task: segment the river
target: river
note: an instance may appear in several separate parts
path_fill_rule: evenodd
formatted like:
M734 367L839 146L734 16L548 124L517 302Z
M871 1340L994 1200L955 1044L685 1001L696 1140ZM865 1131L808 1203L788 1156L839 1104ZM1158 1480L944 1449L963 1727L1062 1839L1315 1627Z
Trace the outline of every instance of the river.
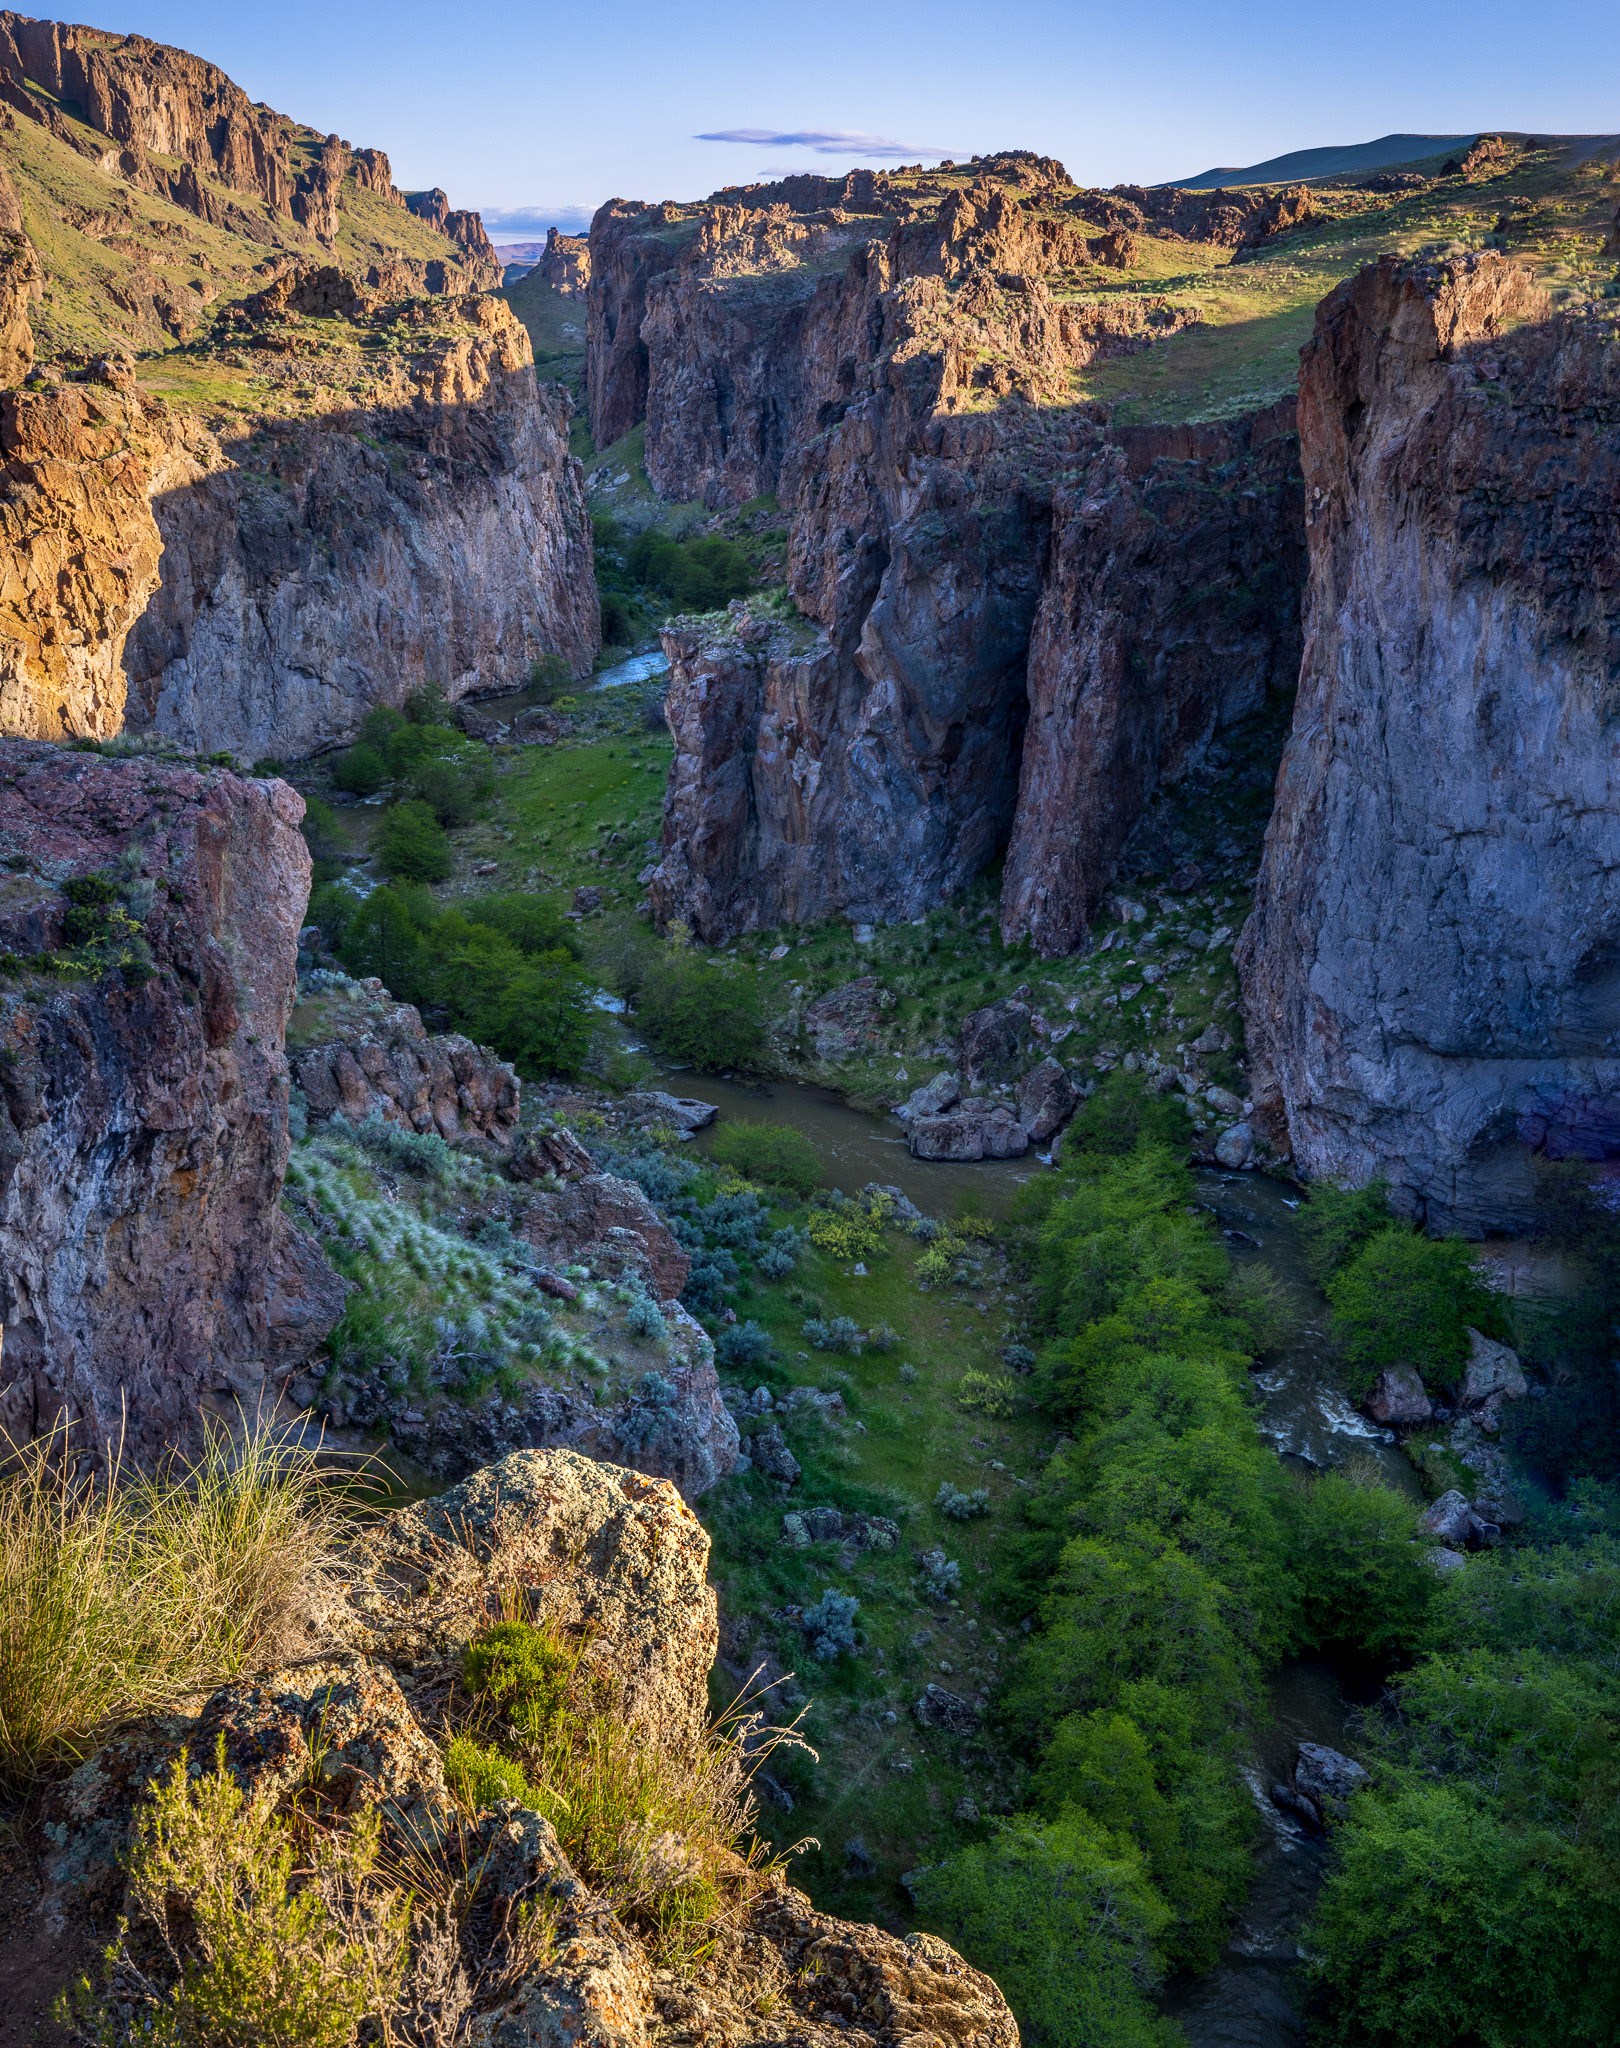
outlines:
M1323 1878L1326 1844L1266 1797L1270 1784L1289 1778L1300 1741L1346 1749L1354 1707L1328 1665L1317 1658L1296 1658L1280 1668L1270 1683L1271 1716L1243 1773L1256 1799L1255 1882L1223 1955L1211 1972L1172 1980L1162 2002L1194 2048L1291 2048L1305 2037L1296 2000L1299 1938ZM1359 1415L1342 1391L1325 1331L1326 1301L1306 1271L1297 1224L1298 1194L1290 1185L1260 1176L1199 1168L1198 1199L1211 1211L1235 1261L1264 1265L1290 1296L1299 1320L1295 1339L1254 1372L1257 1426L1282 1457L1301 1466L1326 1467L1352 1455L1375 1460L1386 1483L1421 1499L1422 1487L1391 1435ZM988 1214L1003 1215L1018 1188L1047 1169L1033 1152L1019 1161L949 1164L913 1160L898 1123L858 1112L828 1090L781 1081L748 1086L665 1067L655 1085L717 1104L722 1117L774 1121L802 1132L815 1146L831 1184L851 1195L870 1182L898 1187L927 1214L948 1214L965 1195ZM704 1149L715 1127L696 1141Z

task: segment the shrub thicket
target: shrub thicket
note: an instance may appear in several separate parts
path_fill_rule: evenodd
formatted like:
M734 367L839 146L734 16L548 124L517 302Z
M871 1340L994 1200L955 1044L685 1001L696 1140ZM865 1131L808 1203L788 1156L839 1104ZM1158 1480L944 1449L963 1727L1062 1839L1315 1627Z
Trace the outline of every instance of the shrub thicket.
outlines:
M531 1077L577 1071L590 1051L596 1020L591 988L578 963L579 946L556 905L534 898L494 896L441 910L425 888L395 885L376 890L363 900L335 885L315 892L309 912L352 975L380 977L395 997L415 1004L434 1027L458 1030L493 1047Z
M1327 1295L1333 1311L1333 1326L1351 1366L1346 1380L1355 1395L1367 1393L1382 1368L1405 1364L1446 1385L1456 1382L1469 1355L1468 1325L1495 1328L1498 1313L1475 1268L1470 1248L1460 1239L1430 1240L1401 1225L1388 1225L1371 1236L1327 1283Z
M644 966L635 998L637 1023L664 1054L707 1072L755 1068L763 1056L764 1036L758 997L752 981L721 967L707 965L703 957L670 947Z
M711 1156L748 1178L805 1198L821 1183L822 1171L818 1154L809 1140L800 1132L786 1126L734 1118L721 1126L711 1148Z

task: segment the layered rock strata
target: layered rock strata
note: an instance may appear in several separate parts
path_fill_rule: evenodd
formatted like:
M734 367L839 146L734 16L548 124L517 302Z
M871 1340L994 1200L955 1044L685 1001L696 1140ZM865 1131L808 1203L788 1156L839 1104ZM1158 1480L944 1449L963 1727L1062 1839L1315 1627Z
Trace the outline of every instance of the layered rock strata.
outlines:
M428 1034L415 1007L395 1003L378 1017L367 1007L333 1004L315 1041L303 1043L291 1057L292 1076L305 1098L309 1114L320 1121L340 1113L352 1125L374 1116L413 1132L456 1142L470 1136L504 1151L511 1146L520 1117L520 1086L511 1066L459 1034Z
M266 1361L296 1359L325 1337L343 1294L278 1206L289 1145L284 1024L294 994L297 930L310 879L298 797L284 785L12 741L0 743L0 829L7 871L0 897L0 938L6 946L0 1024L0 1427L19 1441L70 1424L73 1450L94 1459L112 1442L138 1461L195 1438L204 1406L259 1398Z
M1611 703L1620 654L1620 579L1613 539L1620 514L1620 360L1602 321L1547 317L1547 301L1523 271L1491 252L1425 267L1384 259L1327 297L1303 361L1299 411L1311 565L1300 695L1265 848L1255 910L1239 944L1255 1095L1309 1174L1389 1179L1404 1207L1438 1230L1523 1226L1531 1211L1532 1154L1599 1159L1620 1155L1620 887L1613 856L1620 788Z
M129 723L206 751L230 749L247 759L302 756L351 738L368 709L436 681L451 698L520 681L532 659L554 653L576 674L588 670L601 637L581 467L566 451L570 402L559 386L536 386L528 334L500 301L463 300L463 330L439 341L398 378L398 402L383 409L267 424L251 441L226 443L225 460L194 483L155 494L153 509L164 549L161 585L128 642Z

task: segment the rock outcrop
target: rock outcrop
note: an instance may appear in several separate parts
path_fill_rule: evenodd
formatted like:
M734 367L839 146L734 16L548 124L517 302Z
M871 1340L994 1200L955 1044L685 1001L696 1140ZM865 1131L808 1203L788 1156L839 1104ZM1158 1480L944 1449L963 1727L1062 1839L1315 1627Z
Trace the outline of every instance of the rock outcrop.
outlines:
M1056 952L1074 946L1130 828L1159 781L1194 765L1214 732L1292 672L1296 648L1298 473L1286 414L1229 428L1113 431L1097 408L1064 404L1079 366L1148 346L1192 315L1139 293L1087 301L1054 295L1051 280L1093 259L1085 227L1048 206L1061 165L1020 193L1028 165L1008 159L932 202L887 212L803 211L764 192L694 208L609 206L592 226L591 410L598 442L646 416L648 477L666 495L724 506L773 491L792 515L787 585L801 616L736 604L727 623L675 621L664 637L671 668L667 713L677 744L653 907L711 940L792 921L913 919L952 894L1012 844L1006 926ZM1197 553L1197 599L1190 607L1182 546Z
M1620 774L1609 728L1620 631L1613 534L1620 501L1620 366L1605 323L1547 316L1547 301L1526 273L1496 253L1423 267L1385 258L1328 296L1304 356L1299 407L1311 569L1300 689L1252 916L1239 945L1256 1104L1310 1175L1389 1179L1402 1206L1437 1230L1523 1226L1532 1210L1531 1153L1601 1160L1620 1151L1620 886L1613 858Z
M1197 767L1218 731L1257 710L1269 691L1293 688L1300 656L1299 601L1304 579L1304 512L1292 400L1231 425L1115 429L1076 478L1055 489L1048 573L1031 636L1028 667L1029 720L1022 749L1017 812L1004 870L1000 921L1006 942L1027 939L1047 956L1070 952L1082 940L1134 822L1156 789Z
M29 738L111 737L123 727L126 697L123 657L127 637L158 585L162 542L150 503L153 492L184 489L205 475L213 457L208 436L134 390L128 366L115 360L101 364L90 380L0 394L0 714L0 732Z
M565 235L554 226L547 230L545 247L537 267L541 280L567 297L584 296L590 280L590 245L588 237Z
M461 328L427 350L387 410L269 423L256 441L226 443L228 461L193 483L156 493L153 507L164 550L161 588L141 616L128 644L129 724L207 751L230 749L247 759L301 756L352 738L367 710L433 680L452 698L520 681L532 659L555 653L574 674L588 671L601 636L580 464L566 452L570 402L559 386L536 386L528 335L502 302L468 299Z
M0 743L0 827L8 869L0 902L4 979L0 1010L0 1427L20 1440L72 1423L74 1450L93 1457L118 1440L138 1460L194 1438L203 1406L239 1397L253 1407L268 1360L302 1356L323 1338L341 1306L341 1290L323 1289L307 1243L278 1208L289 1143L283 1025L294 994L297 933L310 879L298 798L286 785L13 741Z
M1018 2028L994 1984L932 1935L892 1935L821 1914L780 1875L752 1876L740 1857L712 1842L669 1834L650 1846L636 1848L637 1898L621 1883L616 1910L604 1872L571 1862L549 1820L507 1798L452 1825L441 1733L445 1697L460 1676L464 1648L491 1625L494 1588L578 1647L595 1703L679 1771L693 1769L708 1714L707 1675L717 1647L715 1595L706 1582L708 1538L669 1486L554 1450L511 1456L441 1498L397 1511L355 1543L325 1597L308 1604L296 1659L219 1690L197 1712L144 1721L106 1745L52 1794L44 1874L55 1904L114 1917L125 1900L121 1863L136 1813L181 1750L212 1758L223 1738L225 1766L253 1798L273 1807L317 1787L324 1821L338 1829L371 1810L381 1827L386 1870L400 1854L476 1894L477 1909L454 1919L450 1979L464 2039L487 2048L537 2041L670 2048L717 2028L735 2048L833 2047L855 2036L880 2048L1018 2048ZM726 1894L709 1948L686 1969L658 1968L641 1935L656 1925L658 1903L694 1868ZM544 1915L553 1937L526 1957L513 1940L528 1914ZM968 1714L928 1724L971 1728Z
M520 1116L520 1087L511 1065L459 1034L430 1035L413 1005L392 1004L375 1016L370 1005L334 1002L324 1006L315 1038L301 1043L289 1060L294 1081L304 1094L310 1116L320 1121L340 1113L353 1125L375 1116L414 1132L454 1142L472 1136L503 1150L511 1146Z

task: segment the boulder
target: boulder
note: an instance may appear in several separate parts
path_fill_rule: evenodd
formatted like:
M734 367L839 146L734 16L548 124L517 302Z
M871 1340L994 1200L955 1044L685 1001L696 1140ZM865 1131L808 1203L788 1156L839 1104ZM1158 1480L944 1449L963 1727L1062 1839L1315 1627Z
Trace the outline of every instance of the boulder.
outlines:
M362 998L358 1000L316 998L314 1028L292 1056L292 1071L312 1118L320 1122L339 1112L352 1124L374 1116L419 1134L442 1136L448 1143L472 1136L504 1149L511 1144L520 1116L520 1085L510 1064L459 1034L429 1034L414 1006Z
M923 1160L968 1162L991 1158L1022 1157L1029 1147L1029 1134L1005 1105L980 1098L966 1101L947 1114L914 1119L907 1132L911 1155Z
M1252 1163L1255 1153L1254 1133L1247 1122L1238 1122L1219 1134L1214 1149L1214 1158L1222 1166L1236 1171Z
M718 1106L700 1099L677 1097L664 1091L650 1090L633 1093L625 1097L624 1106L633 1116L648 1117L686 1133L694 1132L714 1122L718 1114Z
M1364 1404L1369 1417L1386 1426L1415 1426L1428 1421L1433 1414L1433 1405L1417 1372L1411 1367L1397 1366L1381 1372L1371 1395Z
M1054 1135L1073 1112L1079 1100L1078 1092L1060 1063L1049 1056L1037 1064L1020 1082L1017 1095L1018 1117L1032 1142L1039 1143Z
M664 1303L679 1297L690 1273L691 1260L637 1182L595 1172L571 1180L559 1191L538 1193L523 1219L519 1234L555 1265L581 1264L617 1275L628 1269L640 1273L652 1297Z
M1452 1488L1441 1494L1429 1507L1418 1522L1420 1532L1435 1539L1440 1544L1455 1551L1472 1546L1493 1545L1500 1541L1500 1527L1478 1511L1458 1489Z
M948 1072L941 1072L931 1081L914 1090L907 1100L896 1108L894 1114L903 1124L919 1117L937 1116L960 1100L961 1088L956 1076Z
M747 1451L755 1466L780 1483L791 1486L800 1476L800 1465L786 1445L779 1424L772 1423L748 1440Z
M874 1049L884 1005L882 985L876 976L866 975L830 991L807 1006L803 1014L803 1026L819 1061L834 1065L858 1057Z
M1294 1776L1295 1791L1313 1804L1323 1821L1344 1818L1351 1795L1369 1782L1369 1774L1362 1765L1332 1748L1303 1741L1298 1747Z
M921 1727L961 1734L972 1733L979 1725L980 1714L968 1700L930 1681L913 1706L914 1715Z
M514 1143L505 1167L511 1178L521 1183L530 1183L553 1176L565 1180L580 1180L595 1173L595 1161L573 1132L563 1125L551 1129L524 1131Z
M860 1550L891 1552L897 1548L900 1536L899 1526L888 1518L824 1507L789 1512L782 1517L782 1537L791 1547L803 1547L812 1542L835 1542Z
M1031 1040L1031 1012L1027 1003L1008 997L965 1016L959 1034L961 1069L964 1084L972 1088L982 1080L1008 1079L1020 1063Z
M920 1221L922 1213L897 1185L872 1182L863 1185L859 1192L862 1196L870 1199L881 1198L887 1201L894 1220L904 1223Z
M1528 1385L1517 1354L1507 1345L1487 1337L1476 1329L1469 1327L1470 1355L1466 1370L1460 1405L1464 1409L1478 1408L1494 1398L1516 1400L1526 1396Z

